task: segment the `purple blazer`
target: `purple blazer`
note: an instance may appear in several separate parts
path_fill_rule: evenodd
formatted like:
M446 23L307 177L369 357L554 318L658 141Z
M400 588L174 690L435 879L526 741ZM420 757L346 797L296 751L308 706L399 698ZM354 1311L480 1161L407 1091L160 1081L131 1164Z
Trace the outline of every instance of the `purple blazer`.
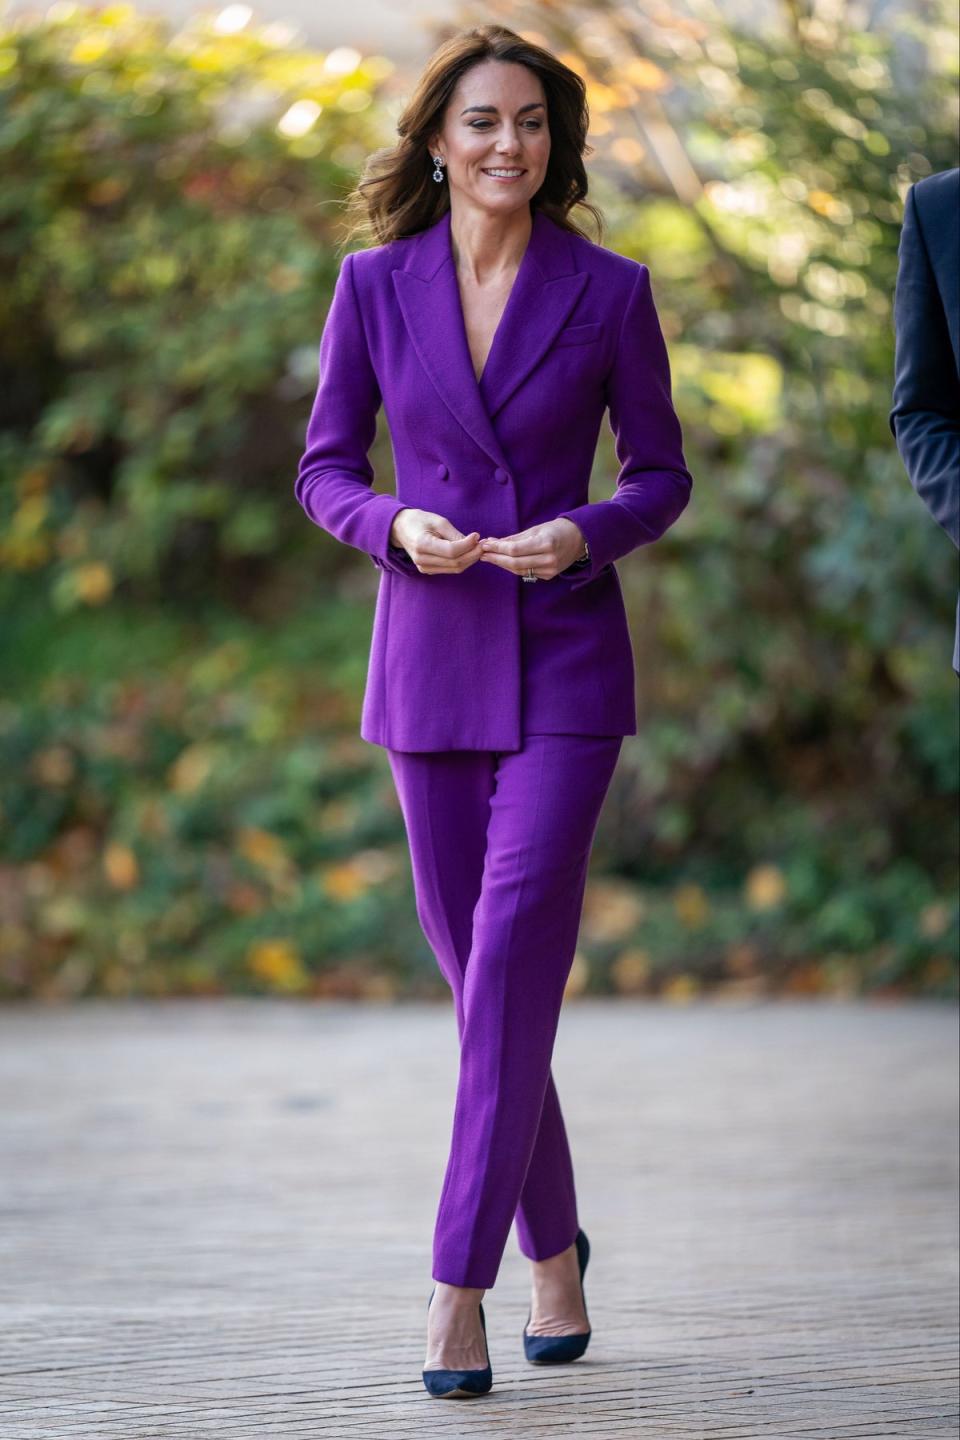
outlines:
M668 356L652 298L648 267L566 231L534 209L531 235L478 385L470 356L450 238L450 212L419 234L344 256L319 348L319 378L294 495L312 520L339 540L366 552L381 570L360 728L363 740L397 750L519 750L527 733L636 735L634 661L616 560L660 538L688 504L693 481L685 463L680 425L672 404ZM388 544L393 518L405 506L446 515L462 532L501 537L565 515L578 525L590 546L591 564L533 584L491 562L478 561L462 574L422 575L405 551ZM591 503L587 495L600 427L607 407L620 465L614 497ZM375 493L369 455L381 400L392 440L397 494Z

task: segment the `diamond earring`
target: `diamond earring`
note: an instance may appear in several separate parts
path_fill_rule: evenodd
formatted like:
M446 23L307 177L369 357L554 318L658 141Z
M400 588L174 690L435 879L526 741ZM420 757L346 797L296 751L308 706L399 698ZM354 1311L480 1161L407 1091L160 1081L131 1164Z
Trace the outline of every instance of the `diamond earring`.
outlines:
M434 181L440 183L443 178L442 167L445 162L441 155L434 156L435 169L432 177Z

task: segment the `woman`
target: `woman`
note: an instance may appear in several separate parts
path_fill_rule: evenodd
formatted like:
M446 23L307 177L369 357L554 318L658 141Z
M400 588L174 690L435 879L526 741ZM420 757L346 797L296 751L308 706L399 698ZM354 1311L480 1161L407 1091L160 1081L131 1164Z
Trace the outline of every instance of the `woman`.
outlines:
M309 518L339 539L366 552L381 571L361 725L362 738L387 750L409 841L418 917L454 996L461 1055L450 1152L435 1224L424 1383L433 1396L460 1397L485 1393L492 1381L481 1296L494 1284L511 1223L532 1266L532 1305L523 1340L528 1359L553 1363L581 1356L591 1333L581 1284L589 1246L578 1222L572 1164L550 1062L563 994L574 955L591 844L624 736L636 734L633 655L615 560L659 538L683 512L693 486L671 397L669 365L646 266L591 243L566 217L588 190L583 162L588 121L583 81L550 53L497 25L453 36L430 59L398 127L401 144L375 157L352 202L366 212L378 245L344 257L320 346L319 382L295 489ZM599 428L608 407L620 468L614 498L590 504L588 488ZM394 446L397 495L374 493L368 454L382 400Z

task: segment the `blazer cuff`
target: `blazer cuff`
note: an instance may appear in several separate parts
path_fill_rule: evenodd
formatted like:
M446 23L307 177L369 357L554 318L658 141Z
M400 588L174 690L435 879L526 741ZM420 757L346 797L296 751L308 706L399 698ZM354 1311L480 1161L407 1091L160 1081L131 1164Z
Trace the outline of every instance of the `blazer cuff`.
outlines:
M597 503L588 503L559 514L556 518L567 518L577 525L586 540L589 550L589 563L575 561L554 578L564 581L570 588L576 588L593 580L611 562L604 548L602 536L596 517Z
M419 571L408 553L403 548L390 545L389 538L395 516L402 510L410 507L393 495L383 494L375 497L375 501L384 502L380 506L374 528L371 533L371 559L377 567L405 575L420 575Z

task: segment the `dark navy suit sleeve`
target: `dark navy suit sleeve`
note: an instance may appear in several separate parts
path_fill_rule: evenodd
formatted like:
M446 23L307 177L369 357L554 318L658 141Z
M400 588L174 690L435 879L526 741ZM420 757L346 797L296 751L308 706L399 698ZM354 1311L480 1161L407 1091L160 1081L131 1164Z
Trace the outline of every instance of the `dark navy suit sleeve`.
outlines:
M405 507L394 495L373 492L373 470L367 455L376 433L376 418L382 397L370 357L354 284L352 253L343 259L319 347L318 384L294 489L296 498L312 521L342 542L367 552L377 566L406 574L419 572L406 552L390 546L389 535L395 515Z
M895 295L895 379L889 423L912 485L936 521L960 549L960 385L944 309L928 253L912 186L907 195L899 248L899 264Z

